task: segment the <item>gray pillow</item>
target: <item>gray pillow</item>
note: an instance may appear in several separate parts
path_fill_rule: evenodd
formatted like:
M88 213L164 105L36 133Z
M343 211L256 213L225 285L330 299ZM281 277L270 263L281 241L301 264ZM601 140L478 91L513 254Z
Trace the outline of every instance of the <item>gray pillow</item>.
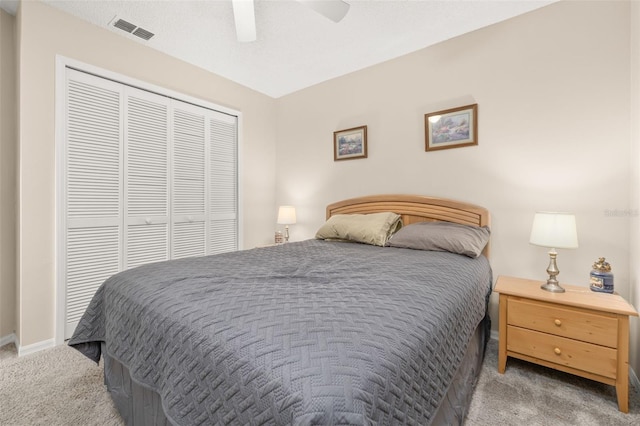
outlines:
M345 240L380 246L384 246L390 236L402 226L401 218L398 214L391 212L382 212L380 213L335 215L329 218L321 228L317 232L315 237L318 239Z
M490 234L489 228L485 226L483 227L469 226L446 222L420 222L405 226L392 236L386 245L391 247L408 248L420 250L445 251L465 255L469 257L475 258L479 256L489 240Z

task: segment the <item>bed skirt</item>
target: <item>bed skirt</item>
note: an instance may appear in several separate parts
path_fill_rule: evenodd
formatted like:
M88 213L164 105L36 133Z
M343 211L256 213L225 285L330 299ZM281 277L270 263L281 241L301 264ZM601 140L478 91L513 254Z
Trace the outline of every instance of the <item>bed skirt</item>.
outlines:
M156 392L137 383L130 376L127 367L109 355L102 342L102 351L104 362L104 374L105 384L117 409L127 426L163 426L176 424L166 417L160 396ZM488 315L477 327L468 346L461 365L456 374L431 424L436 425L462 425L466 416L473 392L479 376L490 331L490 320Z

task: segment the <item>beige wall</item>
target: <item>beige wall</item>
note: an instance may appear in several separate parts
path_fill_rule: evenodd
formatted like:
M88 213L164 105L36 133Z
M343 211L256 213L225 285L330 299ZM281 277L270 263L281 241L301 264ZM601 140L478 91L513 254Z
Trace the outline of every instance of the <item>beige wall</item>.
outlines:
M9 337L14 331L16 326L16 278L15 274L16 264L15 252L16 248L15 230L16 200L16 149L17 145L16 132L17 117L16 112L16 81L15 22L15 18L0 8L0 339Z
M241 159L244 218L244 246L251 246L271 237L275 215L274 209L275 128L275 100L106 30L82 21L40 2L22 2L17 17L19 26L20 106L19 140L20 148L19 177L19 290L20 294L18 330L21 346L27 346L54 338L55 300L55 191L55 142L54 92L56 55L61 55L137 79L241 111L244 119Z
M324 220L324 208L327 203L354 196L381 193L413 193L461 199L488 207L492 213L492 263L494 274L544 279L548 260L546 249L528 244L533 215L538 210L570 211L576 213L580 248L573 250L559 250L560 281L587 285L592 263L600 256L605 256L614 268L616 290L628 299L631 293L629 275L630 109L630 6L628 2L561 2L416 52L318 85L278 99L277 202L298 205L298 223L292 229L292 240L311 237ZM474 103L479 105L479 146L425 153L424 149L424 113ZM333 162L332 131L367 124L369 159ZM497 327L496 297L492 301L492 316Z
M632 135L631 139L632 153L630 157L631 167L631 181L630 204L632 214L630 216L630 239L631 247L630 252L631 286L629 298L636 308L640 308L640 262L634 261L640 257L640 118L640 3L631 1L631 49L630 53L631 63L631 99ZM640 321L636 320L631 322L630 338L631 353L630 364L638 375L640 372Z

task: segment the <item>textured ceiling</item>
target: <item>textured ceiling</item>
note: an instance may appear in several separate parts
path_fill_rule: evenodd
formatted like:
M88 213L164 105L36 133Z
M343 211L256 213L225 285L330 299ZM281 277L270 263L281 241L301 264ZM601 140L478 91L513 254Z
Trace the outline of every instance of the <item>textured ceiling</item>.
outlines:
M556 0L535 0L531 1L509 0L490 1L486 0L395 0L379 1L345 0L352 6L341 23L334 23L294 0L255 0L257 42L239 43L236 38L231 0L42 0L46 3L94 24L105 28L268 95L276 98L324 81L379 63L549 4ZM109 25L117 16L156 34L150 41L144 41ZM8 10L15 9L15 1L0 0L0 6Z

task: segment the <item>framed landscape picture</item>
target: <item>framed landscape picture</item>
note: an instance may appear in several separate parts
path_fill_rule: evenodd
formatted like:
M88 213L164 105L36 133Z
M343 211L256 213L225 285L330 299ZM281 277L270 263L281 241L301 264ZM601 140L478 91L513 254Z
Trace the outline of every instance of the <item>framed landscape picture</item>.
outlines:
M425 114L425 151L431 151L475 145L478 145L477 118L477 104L476 104Z
M363 158L367 158L367 125L334 132L334 161L352 159Z

